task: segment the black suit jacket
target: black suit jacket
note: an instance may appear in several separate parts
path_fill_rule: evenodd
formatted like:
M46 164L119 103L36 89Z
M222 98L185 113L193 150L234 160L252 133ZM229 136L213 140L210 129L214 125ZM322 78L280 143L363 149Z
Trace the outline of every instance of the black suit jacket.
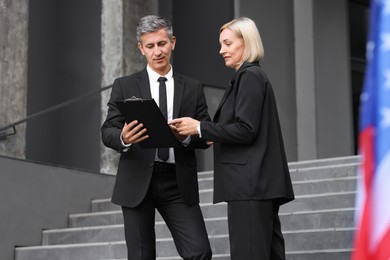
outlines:
M146 68L140 72L114 80L113 86L110 99L108 103L108 110L107 117L101 128L103 143L108 147L122 153L120 157L112 199L113 203L128 207L136 207L144 198L148 189L152 175L156 149L143 149L137 144L132 145L128 151L122 152L120 137L121 131L124 125L124 119L113 101L122 100L133 97L151 98L151 94L149 80ZM173 118L182 117L191 117L200 120L211 120L207 111L207 106L202 86L200 82L180 74L174 73L174 89ZM199 197L197 175L197 163L194 148L207 148L206 143L193 135L190 144L186 147L174 148L176 171L177 179L180 192L185 203L189 204L194 204L199 203Z
M281 204L294 199L294 195L285 153L274 94L270 82L258 63L249 63L245 62L235 74L221 101L214 118L214 122L201 122L202 139L214 141L214 202L241 200L254 200L275 199Z

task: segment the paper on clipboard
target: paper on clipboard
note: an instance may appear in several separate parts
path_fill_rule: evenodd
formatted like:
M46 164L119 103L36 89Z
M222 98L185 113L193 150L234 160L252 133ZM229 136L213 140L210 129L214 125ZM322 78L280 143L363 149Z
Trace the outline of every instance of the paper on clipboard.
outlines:
M116 104L122 115L123 115L127 124L135 120L136 120L140 123L142 123L147 130L149 137L145 140L138 143L142 148L152 148L175 147L179 146L180 142L176 139L168 125L165 119L156 103L154 99L145 99L137 98L133 97L122 101L115 101Z

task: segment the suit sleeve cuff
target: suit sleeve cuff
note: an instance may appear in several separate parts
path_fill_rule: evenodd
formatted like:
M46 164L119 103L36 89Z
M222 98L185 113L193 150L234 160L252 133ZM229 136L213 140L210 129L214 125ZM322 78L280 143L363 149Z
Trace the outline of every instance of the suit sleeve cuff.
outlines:
M200 121L199 124L197 126L197 131L200 139L201 138L202 138L201 132Z
M187 136L186 139L185 139L182 141L180 142L184 145L183 146L187 147L191 141L191 139L192 141L191 136Z
M122 133L121 132L120 139L122 148L122 152L127 152L132 144L131 143L129 144L125 144L122 137Z

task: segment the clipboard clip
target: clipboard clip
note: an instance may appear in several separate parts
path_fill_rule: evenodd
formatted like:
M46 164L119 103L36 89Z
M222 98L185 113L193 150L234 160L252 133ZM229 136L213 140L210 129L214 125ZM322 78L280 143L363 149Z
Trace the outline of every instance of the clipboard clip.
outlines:
M142 101L143 99L142 98L138 98L134 96L130 97L132 98L128 98L124 100L124 102L133 101Z

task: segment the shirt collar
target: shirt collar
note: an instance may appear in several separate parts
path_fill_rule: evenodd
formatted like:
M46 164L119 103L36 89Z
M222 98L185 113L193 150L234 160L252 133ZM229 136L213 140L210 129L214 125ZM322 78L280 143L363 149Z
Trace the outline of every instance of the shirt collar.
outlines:
M165 75L161 75L157 73L152 69L151 69L149 65L147 65L147 69L146 67L150 80L154 82L157 82L159 77L166 77L168 82L169 81L172 80L173 76L173 70L171 65L170 64L170 68L169 72Z

